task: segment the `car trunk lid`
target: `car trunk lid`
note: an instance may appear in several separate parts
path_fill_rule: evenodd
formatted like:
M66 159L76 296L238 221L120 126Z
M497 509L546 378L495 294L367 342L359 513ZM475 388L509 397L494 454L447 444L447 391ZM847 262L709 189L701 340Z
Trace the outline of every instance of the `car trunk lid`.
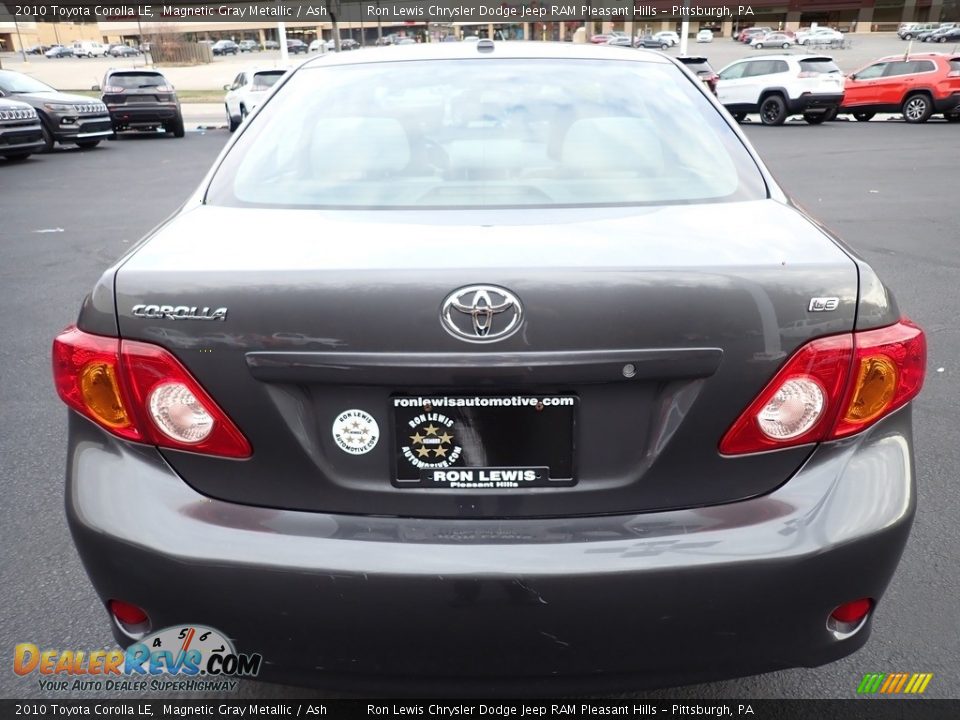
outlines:
M120 335L164 345L180 359L244 432L255 450L251 459L236 461L165 449L162 453L189 484L208 495L237 502L340 513L442 517L554 516L629 512L714 504L764 494L787 480L810 454L810 446L735 458L720 456L716 446L725 431L795 349L811 337L853 330L858 278L854 262L794 209L772 201L618 210L376 213L200 207L180 215L128 258L116 275ZM500 290L510 291L524 308L518 330L498 343L466 342L442 326L442 305L456 290L477 285L493 287L485 301L469 293L461 299L471 307L501 302ZM551 478L542 487L511 475L484 475L490 486L436 484L436 471L464 467L538 471ZM811 298L837 297L834 311L810 314ZM469 314L452 312L468 334L474 331Z

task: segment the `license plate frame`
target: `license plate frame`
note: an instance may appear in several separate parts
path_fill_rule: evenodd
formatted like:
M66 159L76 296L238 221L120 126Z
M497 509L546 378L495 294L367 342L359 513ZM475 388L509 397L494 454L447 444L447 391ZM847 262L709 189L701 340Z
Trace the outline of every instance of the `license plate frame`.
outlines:
M428 397L396 394L389 398L392 442L391 481L394 487L408 489L517 492L529 488L569 487L577 484L577 449L576 445L579 398L572 394L518 395L432 395Z

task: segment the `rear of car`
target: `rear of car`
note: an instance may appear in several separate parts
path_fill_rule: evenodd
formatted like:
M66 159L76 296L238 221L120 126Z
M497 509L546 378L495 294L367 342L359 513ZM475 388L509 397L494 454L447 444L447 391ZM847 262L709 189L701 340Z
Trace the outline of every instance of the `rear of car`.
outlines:
M28 104L4 99L0 99L0 155L9 159L16 160L24 159L33 153L41 151L44 146L40 120L35 110Z
M179 100L173 86L160 72L147 70L113 70L107 72L103 80L101 99L108 108L114 132L130 130L147 130L161 128L178 138L185 135L184 124Z
M719 76L710 64L707 58L703 57L697 57L683 56L676 59L699 78L710 90L712 94L716 95Z
M183 210L106 272L52 352L56 387L70 408L66 512L80 555L121 642L175 623L204 621L265 661L265 679L372 685L381 691L509 687L527 693L581 686L660 685L832 661L861 647L906 540L915 508L910 402L923 384L924 339L869 268L794 207L701 83L661 54L480 40L319 57L290 73L233 140Z
M761 122L768 125L782 125L790 115L802 115L810 124L819 124L834 117L843 101L845 78L831 56L807 55L773 55L737 61L720 70L717 91L718 99L738 120L748 113L759 113Z
M229 54L236 55L239 51L239 46L231 40L221 40L214 43L211 47L211 51L213 55L225 55Z

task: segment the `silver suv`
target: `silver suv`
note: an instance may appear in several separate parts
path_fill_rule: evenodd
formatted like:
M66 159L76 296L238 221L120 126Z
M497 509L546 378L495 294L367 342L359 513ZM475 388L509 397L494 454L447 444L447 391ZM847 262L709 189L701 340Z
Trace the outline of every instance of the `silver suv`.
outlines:
M801 114L810 124L819 124L834 117L843 100L845 77L830 56L781 54L744 59L730 64L720 71L717 86L717 97L739 122L749 113L759 113L761 122L766 125L782 125L789 116Z

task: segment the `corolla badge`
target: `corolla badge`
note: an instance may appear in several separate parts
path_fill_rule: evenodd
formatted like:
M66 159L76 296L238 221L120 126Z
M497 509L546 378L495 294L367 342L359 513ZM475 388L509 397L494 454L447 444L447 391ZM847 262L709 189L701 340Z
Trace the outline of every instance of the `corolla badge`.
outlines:
M454 290L443 302L441 309L441 322L445 330L455 337L468 342L485 343L498 341L507 338L519 329L523 316L522 306L518 298L506 289L490 285L471 285Z
M177 305L179 306L148 304L138 304L132 307L132 315L139 318L153 319L226 321L228 309L224 307L214 308L208 307Z

